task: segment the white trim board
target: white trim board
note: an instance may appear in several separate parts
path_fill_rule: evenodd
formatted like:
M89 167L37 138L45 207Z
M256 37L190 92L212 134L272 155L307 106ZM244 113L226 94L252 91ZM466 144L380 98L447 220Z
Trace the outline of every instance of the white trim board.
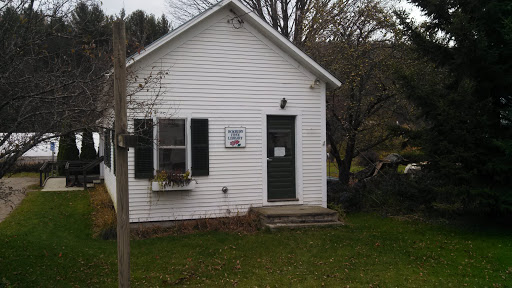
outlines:
M326 165L327 161L326 142L326 87L325 83L320 83L320 91L321 103L324 103L321 107L321 117L322 121L321 126L321 133L322 149L321 147L322 155L322 184L321 188L322 196L322 206L327 209L327 169Z

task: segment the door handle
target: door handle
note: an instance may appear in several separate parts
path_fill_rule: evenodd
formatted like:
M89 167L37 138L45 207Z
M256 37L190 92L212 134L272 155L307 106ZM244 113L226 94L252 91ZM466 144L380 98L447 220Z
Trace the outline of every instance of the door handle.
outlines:
M267 158L267 161L272 161L272 159L271 158Z

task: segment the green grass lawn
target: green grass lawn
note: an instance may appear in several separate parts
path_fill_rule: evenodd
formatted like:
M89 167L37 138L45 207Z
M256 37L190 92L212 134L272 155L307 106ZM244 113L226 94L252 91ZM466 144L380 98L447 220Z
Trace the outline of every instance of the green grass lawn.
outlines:
M131 275L132 287L182 286L227 287L318 287L323 285L330 287L476 287L512 287L512 232L488 227L480 230L453 228L399 220L364 214L348 216L346 227L272 232L263 231L253 234L211 232L131 241ZM117 286L116 242L92 239L90 215L91 211L88 192L31 192L22 203L0 226L0 287L113 287Z

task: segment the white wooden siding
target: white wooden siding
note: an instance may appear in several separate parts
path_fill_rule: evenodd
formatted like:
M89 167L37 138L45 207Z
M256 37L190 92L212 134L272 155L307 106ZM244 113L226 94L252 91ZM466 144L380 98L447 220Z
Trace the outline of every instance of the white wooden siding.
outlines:
M149 180L134 179L134 150L130 149L129 154L130 222L161 221L227 216L245 213L250 206L257 207L264 205L266 180L262 151L266 113L279 114L283 111L278 106L283 97L289 100L285 110L295 112L301 117L301 150L298 155L302 163L301 175L296 176L303 191L297 191L302 204L325 206L325 177L322 159L325 153L324 112L324 99L321 94L326 92L320 87L309 88L316 77L303 69L298 64L246 23L238 30L226 21L234 16L226 9L208 19L208 25L201 24L201 32L193 29L180 40L179 45L172 43L165 44L154 54L160 56L143 58L134 64L140 79L161 69L171 69L162 83L166 90L166 94L155 111L157 117L163 116L166 110L176 118L209 118L209 149L210 176L193 177L199 181L193 191L151 192ZM224 148L224 128L229 126L236 127L246 127L246 148ZM115 178L109 168L105 168L105 182L115 200ZM151 99L151 92L143 91L135 96L140 100ZM230 191L225 194L220 190L226 185ZM132 114L129 119L140 117ZM133 120L129 120L129 125L133 124Z

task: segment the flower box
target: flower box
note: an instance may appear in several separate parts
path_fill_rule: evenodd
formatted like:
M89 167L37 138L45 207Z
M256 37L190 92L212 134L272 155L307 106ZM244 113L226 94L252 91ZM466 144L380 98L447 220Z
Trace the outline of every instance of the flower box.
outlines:
M152 181L151 184L152 191L183 191L192 190L195 188L196 184L196 182L192 180L188 185L182 186L175 185L171 187L172 186L167 186L163 188L161 188L160 183L155 181Z

